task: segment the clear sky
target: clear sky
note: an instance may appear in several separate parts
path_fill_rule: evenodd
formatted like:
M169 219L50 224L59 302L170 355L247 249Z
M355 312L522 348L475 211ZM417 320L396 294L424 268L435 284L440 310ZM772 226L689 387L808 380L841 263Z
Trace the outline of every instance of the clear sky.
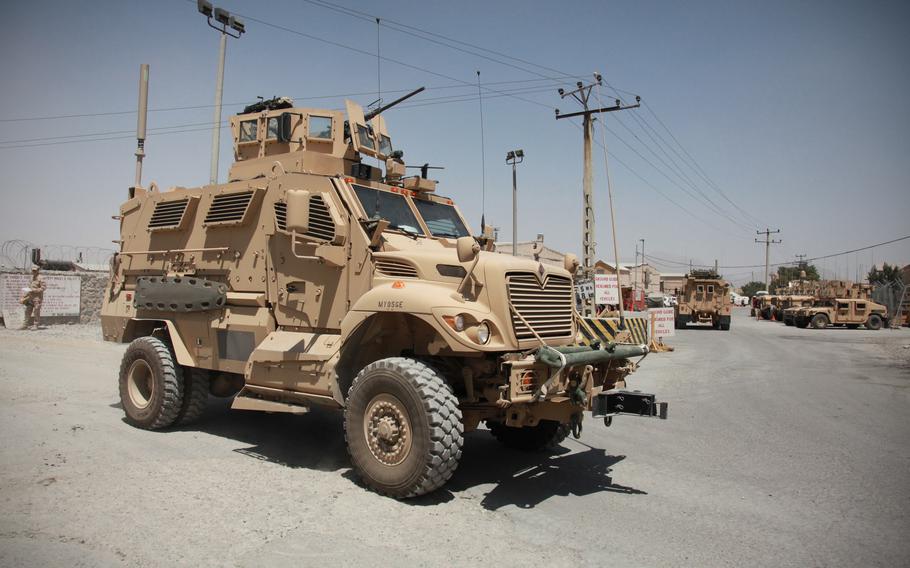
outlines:
M429 2L333 0L338 5L381 18L381 87L385 101L421 85L429 90L386 115L393 139L409 164L438 164L439 192L455 198L477 231L484 203L487 222L501 228L501 240L511 239L511 169L504 163L507 150L523 148L527 156L519 168L519 240L527 240L542 232L552 248L580 253L582 154L580 119L554 120L554 110L577 111L577 102L559 99L556 89L599 73L630 102L637 92L647 106L604 116L617 208L621 260L632 260L638 239L646 239L646 252L666 261L752 265L764 262L764 247L753 242L756 228L780 228L783 243L772 247L771 262L791 261L797 253L816 257L910 235L910 115L905 98L910 88L910 3L902 1L734 2L572 2L496 1ZM218 33L208 28L193 1L6 2L0 54L0 242L20 238L34 243L111 247L118 234L113 216L133 181L138 64L151 64L150 108L201 107L150 112L144 179L164 187L207 184ZM247 34L228 43L224 119L258 96L288 95L301 106L342 108L344 95L366 106L377 98L376 21L302 0L248 2L225 0L214 3L246 17ZM817 263L827 276L851 276L875 262L910 263L910 240ZM598 257L613 260L602 149L594 147ZM480 129L475 72L479 69L484 90L486 193L482 195ZM222 181L232 159L229 132L223 129L220 161ZM752 278L753 268L722 269L737 284ZM663 263L665 272L684 272L682 265ZM605 106L616 94L603 87ZM403 25L446 37L425 36ZM724 211L714 213L706 198ZM704 172L697 173L686 152Z

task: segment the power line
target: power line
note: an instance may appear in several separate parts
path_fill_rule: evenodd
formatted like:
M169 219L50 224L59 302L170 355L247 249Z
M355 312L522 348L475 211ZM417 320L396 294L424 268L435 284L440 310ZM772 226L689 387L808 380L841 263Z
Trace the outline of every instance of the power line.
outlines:
M798 262L805 263L846 255L888 245L910 239L910 235L908 235L886 241L849 250L818 256L803 259L800 261L791 261L769 264L769 267L787 266L797 264ZM765 264L757 265L722 265L718 268L729 269L742 269L763 268ZM670 264L689 265L686 263L659 258L649 254L649 258L661 260ZM697 265L700 266L708 266L706 265Z

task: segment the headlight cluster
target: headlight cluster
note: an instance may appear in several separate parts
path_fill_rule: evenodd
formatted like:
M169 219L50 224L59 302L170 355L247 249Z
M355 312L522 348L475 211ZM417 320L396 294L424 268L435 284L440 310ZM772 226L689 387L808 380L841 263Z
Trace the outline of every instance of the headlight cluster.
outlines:
M464 314L460 314L453 316L446 315L441 317L455 332L464 333L470 340L482 345L488 344L492 336L492 326L487 320L477 322L472 316Z

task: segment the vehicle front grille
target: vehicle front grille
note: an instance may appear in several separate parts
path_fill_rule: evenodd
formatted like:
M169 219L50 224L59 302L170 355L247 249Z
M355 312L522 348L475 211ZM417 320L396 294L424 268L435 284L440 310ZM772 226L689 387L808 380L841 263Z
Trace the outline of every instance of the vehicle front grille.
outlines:
M392 259L378 258L375 267L377 273L387 276L398 278L417 278L418 274L415 268L408 263L397 259Z
M520 318L513 313L512 318L513 327L518 340L534 339L534 331L542 338L556 338L571 337L573 328L573 311L574 293L571 279L560 276L545 277L542 285L534 273L510 273L507 277L509 299L522 318L530 324L531 328Z

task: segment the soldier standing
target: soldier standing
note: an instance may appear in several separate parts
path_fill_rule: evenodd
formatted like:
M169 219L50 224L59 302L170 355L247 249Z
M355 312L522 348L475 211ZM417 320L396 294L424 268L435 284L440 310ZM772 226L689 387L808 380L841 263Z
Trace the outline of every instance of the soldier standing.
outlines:
M43 296L47 286L40 274L39 266L32 267L32 280L30 281L28 290L23 296L21 301L25 306L25 320L22 329L28 329L37 330L40 319L41 308L43 301Z

